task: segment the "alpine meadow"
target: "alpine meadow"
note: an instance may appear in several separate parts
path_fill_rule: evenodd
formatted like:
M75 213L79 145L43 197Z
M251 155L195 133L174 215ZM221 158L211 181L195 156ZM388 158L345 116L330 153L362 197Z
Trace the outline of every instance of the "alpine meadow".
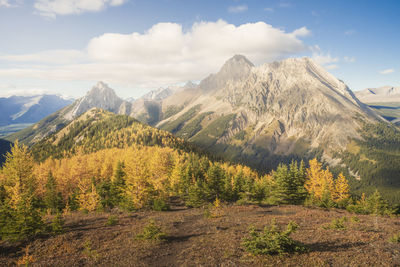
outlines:
M398 35L400 4L394 0L381 2L356 0L351 2L226 0L219 1L91 0L36 0L32 1L0 0L0 32L6 37L0 48L0 266L332 266L400 266L400 100Z

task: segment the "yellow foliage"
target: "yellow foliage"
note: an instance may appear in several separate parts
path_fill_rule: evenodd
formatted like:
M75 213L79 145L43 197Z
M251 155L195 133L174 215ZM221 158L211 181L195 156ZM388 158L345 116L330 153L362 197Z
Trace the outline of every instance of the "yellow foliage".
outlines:
M98 209L100 204L100 196L99 196L93 183L92 182L90 190L88 190L86 185L82 184L79 185L79 189L81 190L81 194L79 196L79 202L80 208L81 210L94 211Z
M349 198L350 196L349 191L349 187L347 179L346 179L342 173L341 172L335 182L335 192L333 198L335 202L339 202Z
M334 202L339 202L349 198L349 186L347 180L341 172L338 177L335 181L332 174L329 170L329 167L325 170L322 169L322 164L315 159L309 161L310 166L307 170L307 178L305 183L305 187L309 193L321 201L325 193L329 193L330 196Z

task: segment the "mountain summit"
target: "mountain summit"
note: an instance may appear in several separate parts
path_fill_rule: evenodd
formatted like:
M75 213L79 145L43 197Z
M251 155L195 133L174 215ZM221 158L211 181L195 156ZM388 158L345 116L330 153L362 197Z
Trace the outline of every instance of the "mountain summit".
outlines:
M116 113L120 113L121 105L125 102L116 95L115 91L106 84L100 81L94 86L92 88L85 96L79 99L74 103L74 107L66 114L65 113L65 118L70 120L91 109L95 107L110 111Z
M179 96L173 95L162 101L162 110L180 110L179 112L158 123L158 127L169 130L208 149L214 149L218 152L227 154L233 159L241 160L246 159L254 165L262 166L271 161L271 157L285 157L291 155L303 155L314 150L322 150L328 159L332 153L346 148L350 138L360 137L358 131L360 125L355 118L359 117L366 121L376 121L381 119L378 115L358 100L347 86L309 58L292 58L277 62L268 63L255 67L245 56L236 55L225 63L218 73L209 76L200 82L197 90L186 90L185 101L171 101Z

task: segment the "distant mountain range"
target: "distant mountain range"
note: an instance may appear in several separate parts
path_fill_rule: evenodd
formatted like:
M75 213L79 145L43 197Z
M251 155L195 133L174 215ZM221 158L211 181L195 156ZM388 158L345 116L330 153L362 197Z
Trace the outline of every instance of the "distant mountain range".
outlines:
M360 91L355 92L355 95L363 102L369 105L369 107L376 111L376 112L387 120L393 123L398 126L400 126L400 87L385 86L378 88L370 88Z
M364 90L355 92L355 94L360 100L361 101L365 103L381 103L400 102L400 87L384 86L383 87L375 88L368 88Z
M35 123L45 117L70 104L74 101L70 99L66 99L60 96L56 95L37 95L33 96L13 96L5 98L0 98L0 126L22 123Z
M399 186L400 158L399 131L386 123L385 119L374 110L359 100L355 94L343 83L309 58L287 59L279 62L267 63L256 67L244 56L236 55L227 61L218 73L209 75L198 84L188 83L184 86L159 89L131 102L119 98L107 84L99 82L85 96L29 127L8 137L9 141L19 140L31 146L59 131L71 122L78 123L80 115L96 107L118 114L128 115L146 123L168 131L191 142L212 154L231 160L249 165L263 171L269 171L281 162L286 162L296 159L307 159L317 156L334 167L340 168L350 176L354 176L352 187L372 190L379 186L396 200ZM362 177L363 181L356 181Z
M228 154L231 159L239 160L250 156L252 160L261 166L270 161L272 155L286 156L291 154L302 155L316 149L323 149L325 158L331 158L332 153L346 148L349 138L359 138L360 123L354 118L358 117L368 122L380 121L381 117L357 99L351 90L344 84L308 58L292 59L266 64L256 67L244 56L237 55L227 61L218 73L212 74L197 85L190 82L181 87L163 88L153 91L131 102L122 99L105 83L99 82L83 97L35 125L9 138L11 141L17 139L28 144L32 144L56 131L83 113L95 107L119 114L129 115L141 121L170 131L203 147L213 149L218 153Z

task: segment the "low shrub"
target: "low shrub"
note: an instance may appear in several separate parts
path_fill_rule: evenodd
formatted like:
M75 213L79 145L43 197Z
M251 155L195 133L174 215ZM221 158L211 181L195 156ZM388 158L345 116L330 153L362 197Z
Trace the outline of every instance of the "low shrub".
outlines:
M400 232L399 232L395 234L389 238L389 242L394 243L400 243Z
M162 230L161 226L156 224L154 220L150 220L150 221L143 229L141 233L136 236L136 239L139 240L161 240L166 238L166 235Z
M298 229L298 225L294 222L290 221L285 230L281 231L276 224L275 220L272 220L271 224L264 227L264 231L259 231L252 227L249 230L249 236L243 239L242 245L246 251L254 255L277 254L281 254L299 252L303 252L307 251L306 247L305 247L300 243L292 239L290 235Z
M345 230L346 229L345 222L347 222L347 218L345 217L341 217L343 218L337 218L332 220L330 224L323 227L325 229L343 230Z
M110 215L108 218L106 223L104 224L107 226L113 226L117 224L118 224L119 220L117 216L115 215Z

